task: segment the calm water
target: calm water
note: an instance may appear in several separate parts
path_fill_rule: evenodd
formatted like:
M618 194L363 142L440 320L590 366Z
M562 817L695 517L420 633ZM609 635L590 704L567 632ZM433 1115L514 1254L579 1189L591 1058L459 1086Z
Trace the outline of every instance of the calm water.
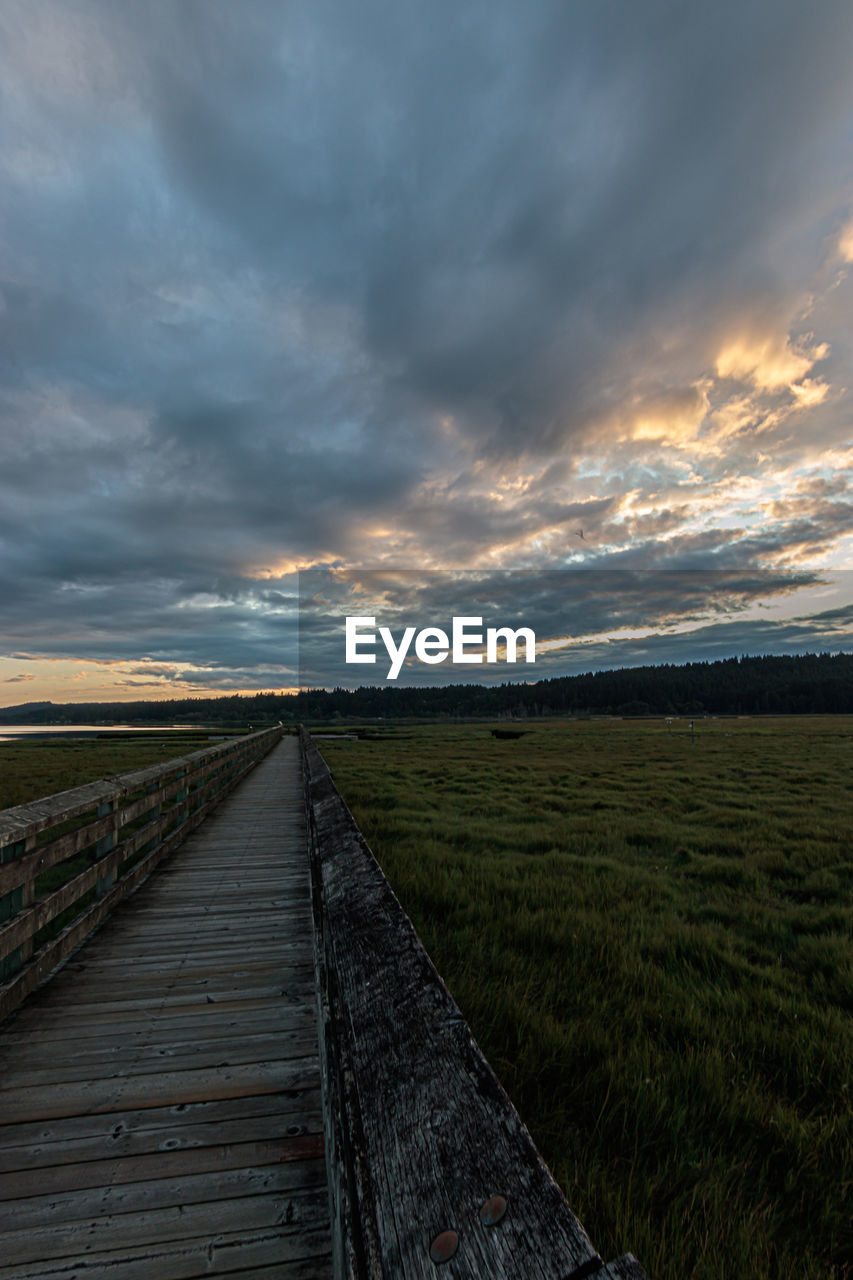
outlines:
M161 734L165 732L198 729L205 726L186 725L140 726L136 725L117 724L113 725L0 725L0 742L28 736L50 737L59 735L87 737L114 732L155 733Z

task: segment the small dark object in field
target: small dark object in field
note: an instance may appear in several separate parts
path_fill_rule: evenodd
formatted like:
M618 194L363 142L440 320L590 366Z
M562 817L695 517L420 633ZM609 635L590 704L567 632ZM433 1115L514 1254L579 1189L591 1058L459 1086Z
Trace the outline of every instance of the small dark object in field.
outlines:
M517 739L524 735L527 731L523 730L503 729L492 729L491 732L496 739Z

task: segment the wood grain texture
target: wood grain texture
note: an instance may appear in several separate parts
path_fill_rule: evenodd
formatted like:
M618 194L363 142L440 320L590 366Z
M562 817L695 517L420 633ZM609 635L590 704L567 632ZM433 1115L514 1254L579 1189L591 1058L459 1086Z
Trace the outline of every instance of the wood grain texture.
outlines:
M321 1009L320 1027L327 1149L332 1187L334 1275L354 1280L419 1280L439 1274L459 1280L564 1280L587 1263L598 1280L644 1280L643 1268L629 1255L607 1267L593 1262L597 1253L538 1153L531 1138L488 1065L343 802L314 743L303 730L302 741L312 865L312 886ZM459 1234L458 1252L438 1269L429 1256L430 1241L448 1228ZM496 1193L506 1197L509 1209L500 1224L489 1228L480 1221L480 1206Z
M0 1277L4 1280L106 1280L182 1280L200 1276L277 1276L284 1280L329 1280L332 1274L319 1070L309 874L298 745L291 737L277 745L176 853L0 1030Z

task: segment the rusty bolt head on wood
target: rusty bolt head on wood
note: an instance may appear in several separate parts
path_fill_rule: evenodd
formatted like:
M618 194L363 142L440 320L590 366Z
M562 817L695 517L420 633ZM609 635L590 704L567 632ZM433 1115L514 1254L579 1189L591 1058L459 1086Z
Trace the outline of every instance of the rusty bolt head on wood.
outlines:
M449 1229L438 1234L433 1240L429 1248L430 1257L435 1263L439 1264L449 1261L455 1254L458 1248L459 1240L458 1234L454 1231Z
M482 1224L488 1227L496 1226L506 1214L507 1204L506 1198L500 1195L494 1195L481 1206L479 1217Z

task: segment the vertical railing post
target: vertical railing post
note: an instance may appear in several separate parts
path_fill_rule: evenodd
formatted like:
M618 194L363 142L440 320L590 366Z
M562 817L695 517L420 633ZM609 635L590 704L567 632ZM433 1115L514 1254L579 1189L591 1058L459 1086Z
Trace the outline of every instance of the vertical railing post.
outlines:
M176 775L177 779L184 779L184 785L177 790L175 796L175 829L179 829L187 819L189 815L188 789L186 777L186 768L182 767Z
M31 905L34 899L33 881L31 876L28 881L0 897L0 925L11 919L27 906ZM32 939L28 938L8 955L0 960L0 981L10 977L19 970L32 954ZM0 851L0 864L11 863L35 847L35 836L29 836L22 840L8 845Z
M97 861L115 848L118 842L118 814L115 799L101 803L97 808L97 817L107 816L111 814L115 814L112 831L97 841L95 848L95 856ZM96 886L96 900L102 899L113 887L115 880L115 867L98 879Z
M161 804L155 804L151 809L146 812L146 823L153 823L160 816L161 810ZM155 832L147 843L143 846L145 853L155 848L160 840L159 834ZM160 788L160 781L155 781L147 785L145 793L149 795L157 792Z

